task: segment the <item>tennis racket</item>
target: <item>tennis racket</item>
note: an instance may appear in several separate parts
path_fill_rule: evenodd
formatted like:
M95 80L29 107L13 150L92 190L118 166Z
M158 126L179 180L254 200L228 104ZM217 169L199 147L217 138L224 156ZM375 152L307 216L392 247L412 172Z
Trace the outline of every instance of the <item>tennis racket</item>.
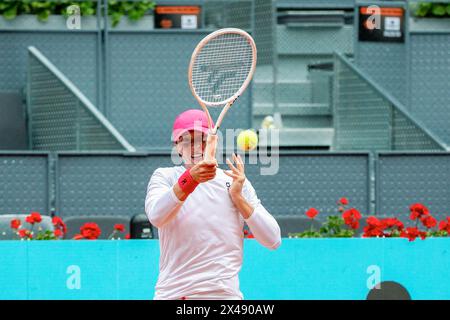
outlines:
M257 51L255 43L252 37L246 32L240 29L234 28L224 28L216 31L208 35L199 42L192 55L189 67L188 75L191 92L207 115L208 120L209 132L206 144L204 158L206 160L214 160L217 146L217 132L225 115L236 100L244 91L250 82L254 73L256 67ZM223 107L214 127L211 116L208 110L209 107Z

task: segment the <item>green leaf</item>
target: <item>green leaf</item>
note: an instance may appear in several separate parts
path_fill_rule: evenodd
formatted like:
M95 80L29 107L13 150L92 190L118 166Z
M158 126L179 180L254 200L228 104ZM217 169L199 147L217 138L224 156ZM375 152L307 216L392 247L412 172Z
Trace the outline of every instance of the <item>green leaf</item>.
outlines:
M446 13L446 7L442 4L433 4L432 11L433 15L438 16L444 16Z
M288 236L294 238L321 238L322 236L319 232L313 231L308 231L310 230L300 233L289 233Z
M11 5L5 2L0 2L0 12L4 12L2 11L5 10Z
M95 10L92 8L83 8L81 11L81 15L86 16L94 15L95 14Z
M47 230L43 232L39 232L35 238L35 240L57 240L57 239L54 235L53 231L49 230Z
M4 11L3 15L6 20L13 20L17 15L17 6L14 6L9 8L5 11Z
M46 22L47 21L49 16L50 16L51 12L50 10L44 10L40 12L39 12L37 16L38 20L42 22Z
M415 15L419 17L423 17L427 16L427 14L431 11L432 5L431 3L419 3L419 4L415 12Z
M136 10L131 10L128 14L128 18L132 21L137 21L143 17L145 12Z
M130 2L123 2L122 5L123 10L128 11L133 10L134 7L134 3Z
M137 5L140 10L144 11L144 13L145 13L150 10L153 10L155 4L152 2L145 1L143 2L138 2Z
M448 4L446 8L447 15L449 15L450 17L450 4Z
M35 1L31 2L31 4L32 8L40 9L47 8L51 5L50 4L49 2L44 2Z
M112 22L112 26L114 27L118 25L123 15L122 13L118 12L113 12L111 15Z
M320 228L319 232L323 234L324 234L328 233L328 229L329 230L326 226L324 226Z
M26 14L32 13L31 12L31 5L26 3L23 3L21 7L21 11Z

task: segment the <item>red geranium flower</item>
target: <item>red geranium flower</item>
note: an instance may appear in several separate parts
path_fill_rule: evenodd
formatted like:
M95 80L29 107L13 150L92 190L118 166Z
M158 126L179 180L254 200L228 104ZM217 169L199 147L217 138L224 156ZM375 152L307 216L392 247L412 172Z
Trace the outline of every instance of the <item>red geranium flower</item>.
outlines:
M425 227L429 229L435 227L437 225L437 221L433 216L429 215L425 216L424 216L421 218L420 219L422 223Z
M359 227L359 220L361 219L361 215L358 210L352 208L344 212L342 216L346 225L353 229L358 229Z
M73 240L79 240L84 239L83 235L79 234L76 234L73 238Z
M114 229L120 232L124 232L125 230L125 228L123 224L115 224L114 227Z
M92 240L98 239L101 233L101 231L99 227L96 223L86 223L80 228L80 232L83 237L83 238L87 239Z
M383 226L384 229L394 229L394 228L400 231L404 229L404 225L399 219L395 218L384 218L386 219L382 219L381 222Z
M21 238L25 238L32 239L32 235L30 230L24 229L22 229L18 231L19 237Z
M417 203L410 206L410 213L411 211L410 218L411 220L415 220L415 219L423 217L425 215L429 215L429 211L427 207L420 203Z
M383 236L384 225L377 218L373 216L366 218L367 225L363 228L364 234L363 232L363 237L376 237Z
M244 238L254 238L253 234L247 229L245 229L244 232Z
M36 212L32 212L29 216L26 217L26 222L30 223L28 224L40 223L42 221L42 217L41 217L40 213Z
M63 232L59 229L55 229L54 232L55 237L61 237L63 234Z
M52 222L56 229L57 229L61 230L63 234L65 234L67 233L67 229L66 225L60 217L56 216L55 215L52 219Z
M445 231L450 234L450 217L447 217L446 220L441 221L439 224L439 230L444 231Z
M395 218L385 218L381 220L380 221L383 231L383 235L386 237L392 237L395 230L400 231L400 232L404 229L404 225L403 224L399 219ZM392 232L386 232L386 230L387 230Z
M125 237L126 240L129 240L130 238L130 234L127 234Z
M401 232L400 237L408 238L410 242L411 241L414 241L417 237L421 237L421 238L423 241L426 237L426 232L423 232L419 230L415 227L409 227L407 228Z
M15 219L11 220L11 228L14 229L19 229L21 225L21 223L20 219Z
M349 202L347 198L343 197L342 198L341 197L339 201L340 203L340 204L344 205L348 205Z
M314 219L315 217L319 212L318 210L314 208L310 208L305 214L311 219Z

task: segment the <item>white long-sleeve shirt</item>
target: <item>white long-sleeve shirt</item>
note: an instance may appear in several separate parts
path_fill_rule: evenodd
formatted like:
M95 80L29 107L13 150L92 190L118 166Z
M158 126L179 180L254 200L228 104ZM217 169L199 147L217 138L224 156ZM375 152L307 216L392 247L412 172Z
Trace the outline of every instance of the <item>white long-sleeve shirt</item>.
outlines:
M241 268L243 252L243 227L245 221L257 241L269 249L276 249L281 243L280 229L277 222L263 206L257 196L250 182L246 179L243 189L243 197L255 208L249 219L244 219L232 202L228 190L233 178L226 176L222 169L217 169L216 177L212 180L198 185L185 201L180 201L173 191L173 187L185 170L184 166L156 169L149 181L145 203L145 211L151 223L158 228L160 245L159 277L156 285L154 299L179 299L183 298L222 299L244 299L240 290L238 274Z

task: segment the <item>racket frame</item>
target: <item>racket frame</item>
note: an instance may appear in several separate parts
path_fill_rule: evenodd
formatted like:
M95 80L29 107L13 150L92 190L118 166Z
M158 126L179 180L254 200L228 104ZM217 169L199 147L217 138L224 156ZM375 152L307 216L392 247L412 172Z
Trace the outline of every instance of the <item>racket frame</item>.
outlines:
M201 40L196 47L191 57L188 72L189 85L191 92L207 115L209 130L209 135L216 135L218 130L225 115L233 104L246 89L251 81L256 68L257 56L257 52L256 45L253 39L246 31L236 28L225 28L212 32ZM199 97L195 91L192 81L192 71L195 60L199 53L208 42L217 37L228 33L239 34L246 38L252 49L252 63L249 74L239 90L233 95L227 99L219 102L208 102ZM212 125L213 121L208 110L208 106L215 107L225 105L222 110L218 118L214 127ZM214 140L218 140L215 137Z

